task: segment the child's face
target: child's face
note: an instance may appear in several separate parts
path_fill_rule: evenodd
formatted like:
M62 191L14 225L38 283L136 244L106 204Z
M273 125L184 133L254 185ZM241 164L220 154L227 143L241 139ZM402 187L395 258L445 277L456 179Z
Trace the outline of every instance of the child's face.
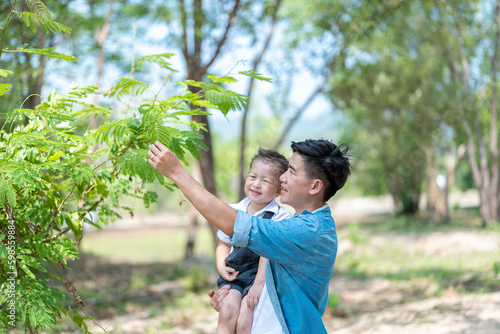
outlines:
M281 187L281 183L279 180L279 176L273 168L272 165L261 160L257 159L252 164L249 172L247 175L244 190L246 194L254 204L265 206L271 202L277 195Z

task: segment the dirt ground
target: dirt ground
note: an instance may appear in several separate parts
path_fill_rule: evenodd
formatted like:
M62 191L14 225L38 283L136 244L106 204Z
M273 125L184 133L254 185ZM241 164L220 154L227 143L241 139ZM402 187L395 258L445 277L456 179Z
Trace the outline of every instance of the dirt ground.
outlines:
M489 334L500 333L500 292L484 294L462 295L454 291L453 287L449 287L441 297L428 298L423 296L407 295L408 291L415 291L415 284L421 284L424 290L438 289L427 282L407 282L413 286L396 286L389 281L382 279L360 280L334 275L331 284L331 293L337 294L341 300L341 308L334 311L327 309L323 320L329 333L350 334ZM126 334L139 333L186 334L197 333L212 334L216 332L217 313L205 307L194 310L188 314L179 314L177 319L172 320L172 314L168 315L163 312L152 313L146 306L127 309L119 315L111 316L95 321L109 333L121 333ZM458 256L474 251L497 251L500 255L500 234L495 232L485 233L456 232L447 233L437 232L426 234L424 238L410 235L399 236L395 239L412 251L424 251L435 256L446 256L451 252ZM146 287L135 294L142 292L145 300L154 294L156 301L176 289L175 283L166 281ZM339 258L351 246L348 241L340 242ZM201 295L196 303L200 305L208 303L208 297ZM89 326L94 333L102 333L101 328ZM122 266L121 273L126 276L134 273L128 272ZM382 239L373 241L384 242ZM169 323L166 327L167 317Z

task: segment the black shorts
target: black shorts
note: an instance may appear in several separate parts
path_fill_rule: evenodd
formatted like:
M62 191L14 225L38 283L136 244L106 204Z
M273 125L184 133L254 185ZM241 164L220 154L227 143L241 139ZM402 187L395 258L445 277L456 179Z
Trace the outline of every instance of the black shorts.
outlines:
M235 247L234 249L225 260L227 266L234 269L240 273L238 275L234 281L228 281L219 276L217 283L218 289L226 285L230 285L232 289L236 289L242 293L242 298L246 295L253 284L257 273L260 258L261 257L246 247Z

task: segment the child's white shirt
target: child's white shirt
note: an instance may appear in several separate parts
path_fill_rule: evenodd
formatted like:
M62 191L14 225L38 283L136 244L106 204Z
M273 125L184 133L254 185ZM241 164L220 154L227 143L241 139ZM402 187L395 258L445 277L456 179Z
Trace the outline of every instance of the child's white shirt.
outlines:
M286 219L291 217L291 215L283 206L279 206L274 198L266 207L258 211L253 216L262 218L266 211L270 211L274 213L274 215L271 219L275 221L280 221L278 220ZM248 197L235 204L229 204L233 209L241 211L246 212L251 201ZM225 233L218 229L217 235L222 242L230 243L229 237Z

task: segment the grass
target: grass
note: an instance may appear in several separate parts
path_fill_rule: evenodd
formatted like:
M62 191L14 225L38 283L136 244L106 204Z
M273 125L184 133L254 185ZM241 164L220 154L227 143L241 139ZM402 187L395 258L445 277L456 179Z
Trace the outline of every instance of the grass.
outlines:
M83 239L81 246L83 251L96 255L111 258L120 261L128 261L138 263L165 262L171 263L181 261L184 257L185 248L187 241L186 229L182 227L171 227L167 228L160 228L129 231L131 230L120 230L104 233L98 232L88 233ZM196 239L195 256L211 258L214 258L214 242L207 226L198 228Z
M437 284L440 288L434 293L439 296L447 287L454 286L456 290L466 293L484 293L494 291L500 291L500 285L493 267L498 260L498 254L497 250L485 251L468 251L456 254L451 250L436 254L427 252L425 247L410 246L414 240L423 239L436 232L442 233L446 239L446 233L458 231L473 234L496 233L495 227L484 229L479 226L477 214L473 211L457 211L450 223L428 224L423 219L398 216L383 220L379 223L363 224L348 224L339 229L340 239L347 238L353 246L337 259L336 273L342 275L358 279L371 279L380 278L395 282L421 280L426 280L432 284ZM466 244L459 248L467 248Z

